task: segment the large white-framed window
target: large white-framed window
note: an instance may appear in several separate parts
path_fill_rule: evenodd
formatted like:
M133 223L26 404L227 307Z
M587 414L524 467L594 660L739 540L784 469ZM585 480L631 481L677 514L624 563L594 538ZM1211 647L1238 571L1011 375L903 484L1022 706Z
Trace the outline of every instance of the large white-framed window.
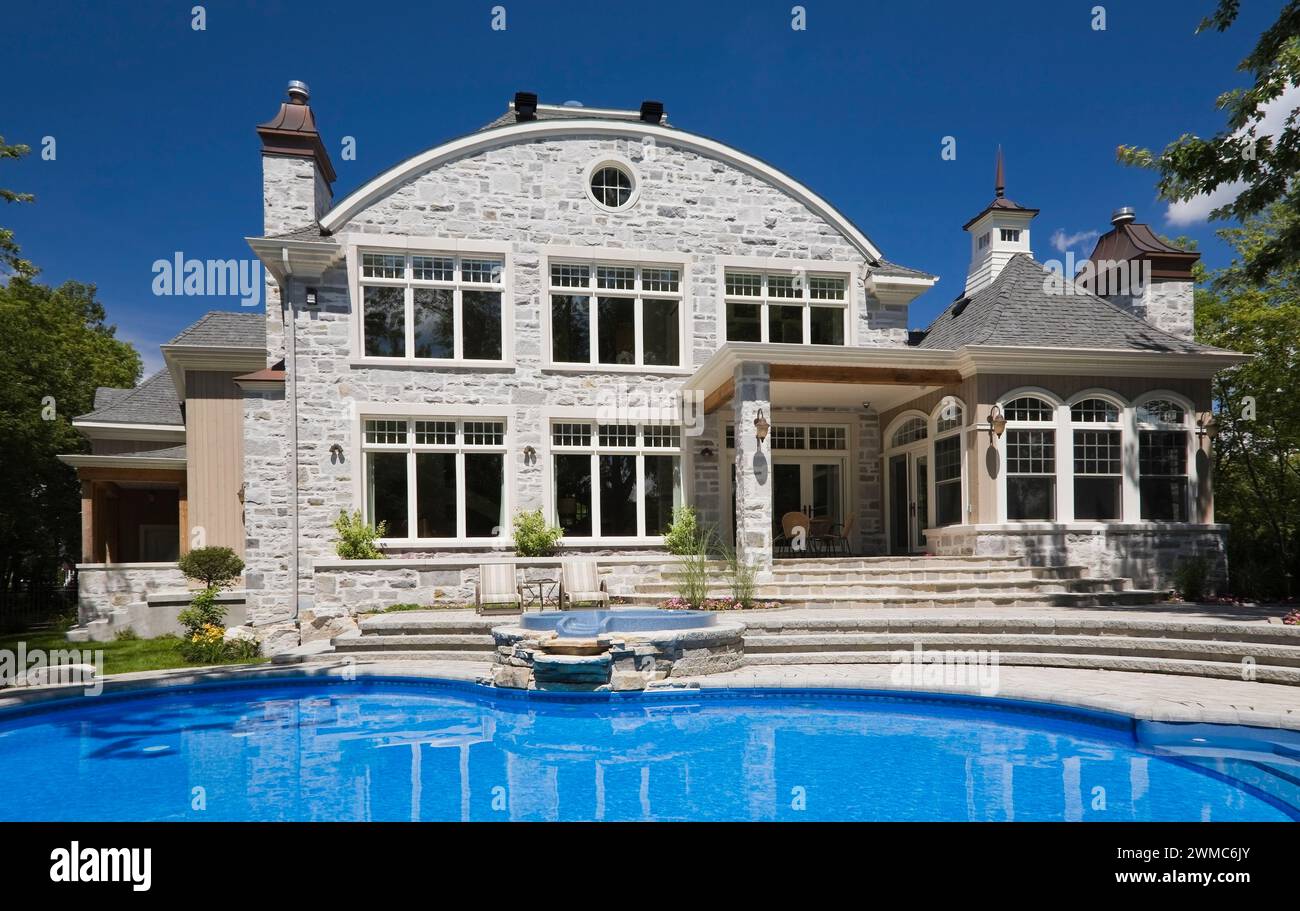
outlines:
M724 341L764 342L842 346L848 343L851 333L850 289L853 277L847 273L761 269L727 265L723 272Z
M509 485L507 478L507 418L486 415L479 417L425 415L411 416L366 416L361 419L361 445L364 513L368 522L386 525L384 539L392 541L486 541L508 538Z
M934 486L934 525L939 527L958 524L963 520L965 499L963 491L963 429L965 425L965 405L954 397L947 397L936 409L931 419L934 426L933 440Z
M688 346L684 264L582 259L559 256L545 260L548 292L548 366L647 372L681 372L687 364Z
M1057 517L1057 470L1056 405L1046 398L1033 394L1020 394L1000 406L1008 424L1003 439L1006 467L1006 516L1009 521L1055 521Z
M1072 403L1069 409L1071 432L1073 471L1073 519L1083 521L1118 521L1124 518L1123 427L1123 406L1110 398L1093 394Z
M371 363L432 364L504 365L509 359L511 311L508 300L507 256L499 252L442 251L354 247L356 262L354 283L358 328L353 339L357 357Z
M632 423L608 424L580 418L555 418L550 421L551 499L550 508L553 519L564 531L566 538L589 539L651 539L661 537L671 523L673 509L683 503L683 444L680 424Z
M1135 403L1135 419L1138 435L1138 479L1141 517L1143 521L1190 522L1193 485L1192 480L1191 436L1188 418L1189 410L1183 403L1169 396L1157 393Z

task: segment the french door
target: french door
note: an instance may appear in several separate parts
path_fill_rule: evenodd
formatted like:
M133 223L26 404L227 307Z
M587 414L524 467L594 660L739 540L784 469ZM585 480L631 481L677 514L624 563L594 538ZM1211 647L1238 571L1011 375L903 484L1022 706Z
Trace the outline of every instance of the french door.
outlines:
M918 448L912 451L893 454L888 457L889 537L891 554L903 554L924 552L926 544L924 532L928 525L929 458L926 449Z
M773 521L779 532L782 515L791 512L801 512L813 519L825 519L830 525L841 523L844 515L845 459L809 458L785 458L778 456L773 468Z

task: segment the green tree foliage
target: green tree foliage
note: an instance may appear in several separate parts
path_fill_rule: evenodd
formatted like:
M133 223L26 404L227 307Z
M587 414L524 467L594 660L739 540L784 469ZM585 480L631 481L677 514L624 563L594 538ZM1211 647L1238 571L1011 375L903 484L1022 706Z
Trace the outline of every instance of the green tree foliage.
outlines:
M207 588L219 590L230 585L239 577L245 566L244 562L231 548L222 546L211 546L190 550L179 559L178 567L186 577L202 582Z
M0 274L11 272L23 277L33 278L38 270L28 261L21 257L19 247L14 238L12 230L0 226ZM19 144L6 144L3 136L0 136L0 161L7 159L17 160L30 152L29 146ZM32 194L13 191L0 187L0 200L10 203L33 202L34 198Z
M88 451L86 440L71 426L71 418L92 410L96 386L132 387L142 370L139 356L129 344L116 338L93 286L70 281L54 289L15 272L0 290L0 362L5 374L0 386L0 588L21 580L50 581L62 563L80 558L80 489L73 470L56 459L57 454Z
M1250 362L1218 373L1214 386L1219 432L1214 459L1216 520L1231 524L1229 557L1234 592L1265 598L1290 595L1300 556L1300 263L1269 273L1261 283L1252 278L1247 263L1279 235L1293 229L1298 218L1293 211L1279 204L1241 227L1218 232L1237 251L1233 263L1213 275L1207 290L1197 292L1196 325L1198 341L1254 355Z
M377 527L366 522L359 511L355 511L350 515L344 510L335 520L334 527L338 535L335 547L337 555L343 559L382 559L386 557L375 542L387 534L386 523L381 521Z
M1185 201L1229 185L1242 184L1243 190L1234 200L1210 213L1214 219L1233 219L1243 223L1281 202L1292 212L1300 212L1300 115L1293 109L1278 136L1268 137L1257 132L1262 108L1292 86L1300 85L1300 0L1286 0L1275 23L1261 35L1252 51L1237 68L1253 77L1252 87L1228 91L1217 98L1216 106L1227 113L1225 129L1206 139L1185 133L1157 155L1144 148L1120 146L1117 154L1122 162L1159 171L1159 194L1168 201ZM1262 244L1250 251L1242 266L1251 280L1262 281L1272 271L1300 265L1300 221L1282 225ZM1199 24L1198 32L1208 30L1226 31L1238 18L1240 0L1220 0L1214 13Z

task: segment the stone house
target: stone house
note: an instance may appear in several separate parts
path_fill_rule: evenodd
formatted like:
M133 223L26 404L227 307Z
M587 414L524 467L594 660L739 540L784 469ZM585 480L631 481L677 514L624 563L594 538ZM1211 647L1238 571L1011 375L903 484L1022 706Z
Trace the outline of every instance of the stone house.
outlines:
M101 616L110 603L176 586L173 549L105 545L102 497L137 499L145 471L177 506L170 542L184 549L199 530L207 543L229 543L245 556L248 617L293 639L295 629L334 632L358 608L392 602L466 599L479 561L513 558L511 521L519 511L539 509L565 531L564 547L640 573L663 559L662 536L676 505L688 503L764 572L778 555L806 545L784 534L786 514L806 514L840 551L853 554L1019 554L1032 563L1080 565L1160 588L1184 555L1207 554L1218 577L1226 573L1222 526L1215 524L1209 472L1211 376L1244 358L1193 341L1191 268L1197 257L1167 245L1122 209L1079 275L1067 279L1032 259L1033 210L1008 199L999 155L993 201L966 223L972 257L964 291L925 331L909 331L909 304L938 278L889 261L873 239L805 185L749 154L671 125L656 101L630 111L541 104L526 92L485 128L412 156L335 201L333 167L302 84L293 82L277 116L261 125L264 226L249 243L266 270L265 315L210 314L164 349L169 369L132 391L103 390L103 407L77 420L95 442L95 456L69 456L87 489L83 616ZM386 561L339 561L334 550L336 516L356 510L385 528ZM149 435L113 424L127 408Z

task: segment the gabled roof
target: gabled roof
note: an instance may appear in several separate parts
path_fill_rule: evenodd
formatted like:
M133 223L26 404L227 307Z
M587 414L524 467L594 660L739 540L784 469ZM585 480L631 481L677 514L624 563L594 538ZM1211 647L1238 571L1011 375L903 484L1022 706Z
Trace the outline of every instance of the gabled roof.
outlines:
M167 370L157 372L132 390L110 390L114 393L101 407L101 397L98 390L96 396L96 409L73 419L77 422L163 425L183 427L184 423L173 383Z
M951 349L977 345L1018 346L1034 348L1078 348L1181 353L1202 353L1222 350L1179 338L1157 328L1104 299L1090 294L1021 253L1011 258L994 281L972 296L959 298L932 322L918 348Z
M133 389L128 389L109 387L97 387L94 398L93 408L98 409L105 408L113 402L130 393Z
M935 279L935 275L927 272L900 265L887 260L881 259L878 265L871 267L870 272L875 275L910 278Z
M261 312L252 312L212 311L184 330L164 346L203 346L227 348L265 348L266 342L265 330L266 316Z

